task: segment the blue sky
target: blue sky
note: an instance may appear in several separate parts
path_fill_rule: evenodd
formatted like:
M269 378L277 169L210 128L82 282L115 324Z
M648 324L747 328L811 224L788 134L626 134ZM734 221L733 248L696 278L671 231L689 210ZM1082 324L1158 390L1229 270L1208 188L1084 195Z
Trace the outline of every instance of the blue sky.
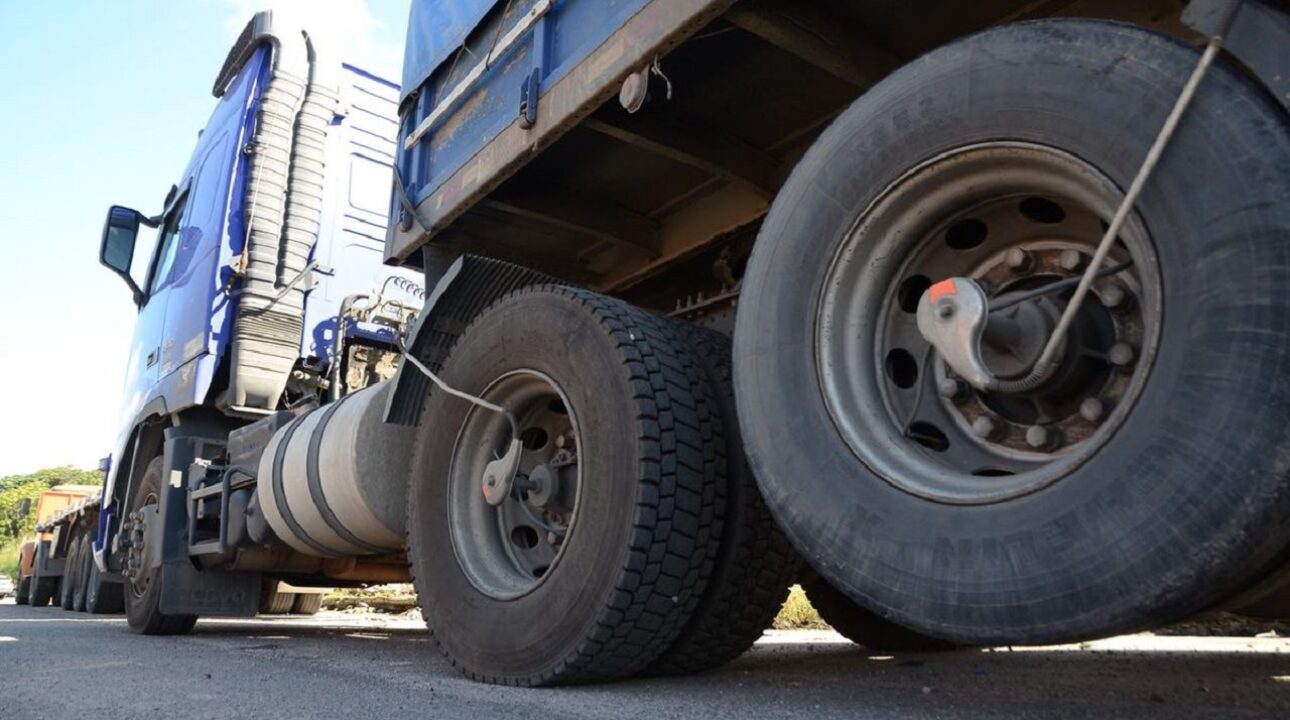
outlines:
M0 304L0 476L65 464L93 468L115 439L124 369L135 311L125 284L98 264L97 252L104 214L110 204L128 205L150 214L159 210L166 191L180 173L214 103L209 91L232 41L255 9L271 5L288 12L306 8L310 19L336 35L346 59L396 80L409 0L60 0L56 2L0 0L0 28L6 29L0 57Z

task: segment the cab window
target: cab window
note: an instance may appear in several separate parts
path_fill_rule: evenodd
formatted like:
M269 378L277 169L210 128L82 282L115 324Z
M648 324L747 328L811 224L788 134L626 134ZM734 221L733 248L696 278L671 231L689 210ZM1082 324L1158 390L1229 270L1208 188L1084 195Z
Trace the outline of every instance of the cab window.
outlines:
M146 291L150 295L154 293L169 276L180 241L180 229L188 196L186 192L172 207L160 228L156 254Z

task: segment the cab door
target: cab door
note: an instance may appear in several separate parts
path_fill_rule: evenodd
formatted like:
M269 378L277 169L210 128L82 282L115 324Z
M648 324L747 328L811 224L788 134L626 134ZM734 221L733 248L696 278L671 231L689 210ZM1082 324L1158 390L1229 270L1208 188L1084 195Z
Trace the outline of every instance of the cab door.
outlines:
M133 265L145 264L142 272L135 271L130 274L141 279L142 300L131 344L124 391L123 416L129 422L150 398L158 381L165 327L168 295L161 280L168 271L167 266L172 261L187 197L186 193L179 193L169 204L161 219L152 253L136 253Z

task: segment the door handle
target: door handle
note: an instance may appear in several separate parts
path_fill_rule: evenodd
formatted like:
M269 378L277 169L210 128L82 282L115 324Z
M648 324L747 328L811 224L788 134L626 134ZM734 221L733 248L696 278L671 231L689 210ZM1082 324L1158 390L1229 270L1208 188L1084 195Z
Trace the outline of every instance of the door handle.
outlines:
M155 348L146 356L146 367L151 367L157 363L159 353L159 349Z

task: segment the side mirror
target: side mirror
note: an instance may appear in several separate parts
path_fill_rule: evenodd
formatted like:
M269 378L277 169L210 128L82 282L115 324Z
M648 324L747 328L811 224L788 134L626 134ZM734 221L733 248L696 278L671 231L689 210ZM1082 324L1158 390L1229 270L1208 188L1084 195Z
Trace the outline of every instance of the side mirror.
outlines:
M31 498L24 498L20 503L18 509L18 514L20 518L25 518L31 513Z
M119 206L112 206L109 210L101 239L100 262L122 278L131 289L137 306L142 305L145 298L142 290L130 274L136 241L140 224L156 228L156 224L136 210Z

